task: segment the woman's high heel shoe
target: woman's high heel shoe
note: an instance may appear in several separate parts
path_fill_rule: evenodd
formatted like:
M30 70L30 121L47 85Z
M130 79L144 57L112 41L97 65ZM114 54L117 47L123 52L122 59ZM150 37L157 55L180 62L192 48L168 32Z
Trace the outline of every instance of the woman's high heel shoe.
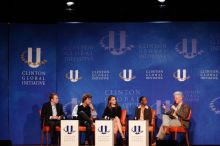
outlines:
M126 144L126 138L122 138L122 142L123 146L127 145Z

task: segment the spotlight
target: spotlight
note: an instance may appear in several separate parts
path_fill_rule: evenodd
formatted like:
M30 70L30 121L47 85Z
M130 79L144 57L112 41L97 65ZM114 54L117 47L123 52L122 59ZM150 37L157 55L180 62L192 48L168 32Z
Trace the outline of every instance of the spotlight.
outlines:
M68 11L73 11L75 8L74 9L75 5L75 4L73 0L68 0L66 3L66 8L64 8Z
M75 4L74 3L73 1L67 1L66 4L69 8L71 6Z
M158 0L158 2L163 3L166 1L164 0Z
M157 0L158 4L159 2L158 6L161 8L166 7L166 0Z

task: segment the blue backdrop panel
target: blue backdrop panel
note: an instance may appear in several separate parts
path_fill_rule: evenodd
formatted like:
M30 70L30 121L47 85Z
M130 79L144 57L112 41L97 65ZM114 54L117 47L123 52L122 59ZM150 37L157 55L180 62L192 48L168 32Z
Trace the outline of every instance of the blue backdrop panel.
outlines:
M9 99L8 92L8 25L6 24L0 24L0 60L1 64L0 71L1 72L0 79L1 82L0 87L1 98L0 103L0 114L4 120L1 120L0 129L0 139L9 139L9 135L8 114L9 116L8 109L8 97Z
M122 108L127 110L129 119L134 119L134 109L138 104L138 98L143 95L148 98L148 103L153 109L157 110L157 130L161 123L161 103L172 104L173 100L172 94L175 90L179 90L183 91L185 95L184 100L192 109L192 116L190 130L190 140L192 144L220 144L220 140L218 134L220 130L219 124L220 116L220 92L219 88L220 56L220 22L175 22L173 23L63 23L51 25L0 24L0 52L2 65L0 77L2 81L0 91L1 92L0 113L4 119L1 124L0 129L0 139L6 139L11 138L14 144L40 144L40 122L38 112L44 102L48 102L48 94L54 91L58 92L66 114L71 115L72 109L75 105L81 103L81 97L83 93L91 93L93 96L93 102L100 119L106 103L106 98L112 94L116 96L118 101ZM8 84L10 87L8 91Z
M31 144L40 143L40 127L39 110L44 102L49 101L48 93L56 91L56 29L55 25L37 25L11 24L10 27L10 71L9 75L10 79L10 133L14 144Z
M217 134L219 132L220 108L219 73L220 67L219 63L220 51L220 30L219 23L206 23L202 22L190 23L183 23L73 23L59 24L57 36L58 37L57 56L57 90L62 100L66 113L71 114L72 108L75 104L80 103L82 94L88 92L93 95L93 102L100 118L106 103L106 98L112 94L116 96L120 105L128 111L128 117L132 119L134 114L134 109L138 104L138 98L143 95L148 97L148 103L152 108L157 110L158 121L157 126L160 126L161 118L161 103L172 104L173 100L172 93L176 90L182 90L185 94L185 102L190 105L193 115L190 130L190 139L193 144L219 144L220 140Z

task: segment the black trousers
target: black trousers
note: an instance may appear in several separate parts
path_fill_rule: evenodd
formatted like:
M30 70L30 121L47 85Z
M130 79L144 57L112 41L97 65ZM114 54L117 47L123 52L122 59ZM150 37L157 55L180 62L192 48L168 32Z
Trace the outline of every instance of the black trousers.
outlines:
M86 140L88 140L89 141L91 133L91 125L92 123L89 117L84 111L80 111L78 115L80 120L79 123L81 126L85 126L86 127L86 131L85 136Z
M51 144L58 144L58 137L59 135L58 134L60 133L56 132L56 126L60 126L60 121L58 120L51 120L46 123L49 127L50 125L50 132L51 140Z

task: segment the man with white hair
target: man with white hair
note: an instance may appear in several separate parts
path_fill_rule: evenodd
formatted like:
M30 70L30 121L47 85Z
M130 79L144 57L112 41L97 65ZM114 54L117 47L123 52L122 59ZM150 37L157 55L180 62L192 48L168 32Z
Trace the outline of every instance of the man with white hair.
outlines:
M189 121L186 120L189 114L190 109L189 106L184 103L183 102L183 98L184 96L182 92L180 91L176 91L173 93L174 99L174 103L171 107L169 111L167 111L167 109L165 105L162 106L164 110L164 113L162 119L162 124L156 137L157 137L157 140L163 140L167 133L168 135L169 133L169 127L176 126L181 126L180 118L181 119L182 119L184 128L188 128L189 126Z

